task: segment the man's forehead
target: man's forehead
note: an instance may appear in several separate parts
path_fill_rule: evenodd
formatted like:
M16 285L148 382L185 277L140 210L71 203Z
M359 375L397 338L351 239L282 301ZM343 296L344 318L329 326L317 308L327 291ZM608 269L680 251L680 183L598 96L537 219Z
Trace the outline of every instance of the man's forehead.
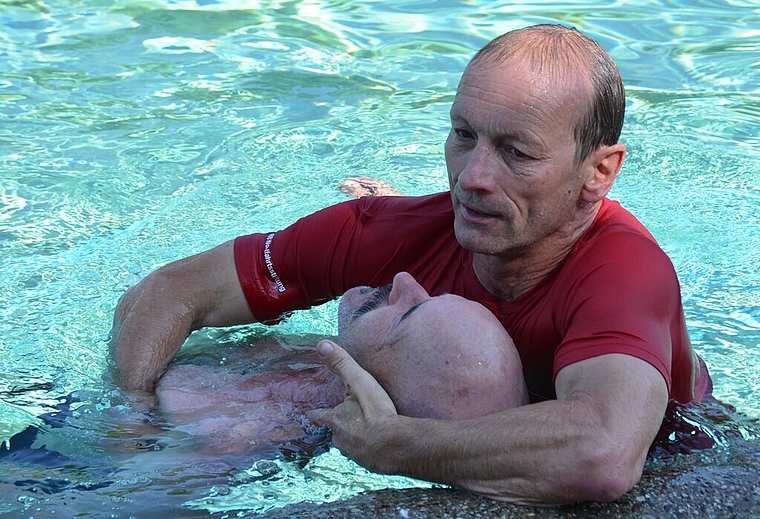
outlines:
M488 70L481 65L476 65L463 76L450 111L452 121L463 120L470 124L488 125L490 133L515 138L523 142L544 145L536 135L537 130L550 131L556 130L558 123L572 129L577 114L583 112L588 102L589 85L586 78L578 77L563 80L555 74L537 71L522 67L512 70L505 64L494 65L499 70Z

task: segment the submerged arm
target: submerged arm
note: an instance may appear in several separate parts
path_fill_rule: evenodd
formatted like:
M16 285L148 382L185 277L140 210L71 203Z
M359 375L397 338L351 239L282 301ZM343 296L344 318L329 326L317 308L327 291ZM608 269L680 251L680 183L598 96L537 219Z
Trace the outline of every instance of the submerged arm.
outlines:
M233 242L229 241L211 250L170 264L157 270L126 292L117 305L112 333L111 347L117 370L117 377L124 388L137 394L150 395L154 393L156 383L191 331L207 326L227 326L252 322L254 318L248 306L239 283L234 263Z

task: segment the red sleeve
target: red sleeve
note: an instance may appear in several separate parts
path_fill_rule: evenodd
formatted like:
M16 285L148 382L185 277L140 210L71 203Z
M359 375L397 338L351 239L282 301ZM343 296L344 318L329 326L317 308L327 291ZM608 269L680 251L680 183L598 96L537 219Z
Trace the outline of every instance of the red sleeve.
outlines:
M555 378L559 371L572 363L605 354L616 353L631 355L649 363L661 373L670 391L672 380L673 350L682 347L674 344L674 339L681 340L673 328L681 323L680 289L675 271L669 259L652 239L632 232L619 232L595 241L593 247L588 247L587 252L574 259L572 269L576 274L570 286L563 287L566 291L565 308L558 313L563 322L558 325L565 329L564 337L555 354L553 372Z
M333 271L336 266L334 259L344 254L351 235L356 226L358 201L351 201L324 209L301 219L284 230L265 234L253 234L235 239L235 262L242 288L252 312L259 322L277 321L285 312L307 308L333 298L341 293L341 287L332 286Z
M269 322L278 319L284 313L317 305L337 297L353 286L378 286L390 283L394 275L401 270L411 270L421 259L431 239L438 239L444 229L452 232L450 195L444 193L425 197L367 197L335 205L305 217L283 230L273 233L244 236L236 239L234 249L237 272L246 298L253 314L259 322Z

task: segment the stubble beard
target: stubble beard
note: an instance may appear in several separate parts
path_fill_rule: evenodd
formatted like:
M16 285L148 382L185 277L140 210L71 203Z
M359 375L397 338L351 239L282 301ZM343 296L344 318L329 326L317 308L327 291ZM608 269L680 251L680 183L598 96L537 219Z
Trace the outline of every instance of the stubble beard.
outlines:
M506 225L502 225L500 230L489 230L472 225L462 221L462 216L455 215L454 226L455 236L458 242L462 247L475 254L491 256L500 256L508 253L514 246L513 240L510 238L510 234L514 234L508 229Z

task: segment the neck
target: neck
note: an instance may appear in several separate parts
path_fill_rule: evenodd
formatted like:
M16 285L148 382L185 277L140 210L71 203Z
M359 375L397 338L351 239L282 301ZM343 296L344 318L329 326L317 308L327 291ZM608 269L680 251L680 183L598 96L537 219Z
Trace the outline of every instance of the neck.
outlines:
M544 239L540 242L520 250L497 255L475 253L473 260L473 266L475 273L483 287L495 296L507 301L513 300L541 283L562 263L578 240L591 226L602 204L598 203L575 220L566 228Z

